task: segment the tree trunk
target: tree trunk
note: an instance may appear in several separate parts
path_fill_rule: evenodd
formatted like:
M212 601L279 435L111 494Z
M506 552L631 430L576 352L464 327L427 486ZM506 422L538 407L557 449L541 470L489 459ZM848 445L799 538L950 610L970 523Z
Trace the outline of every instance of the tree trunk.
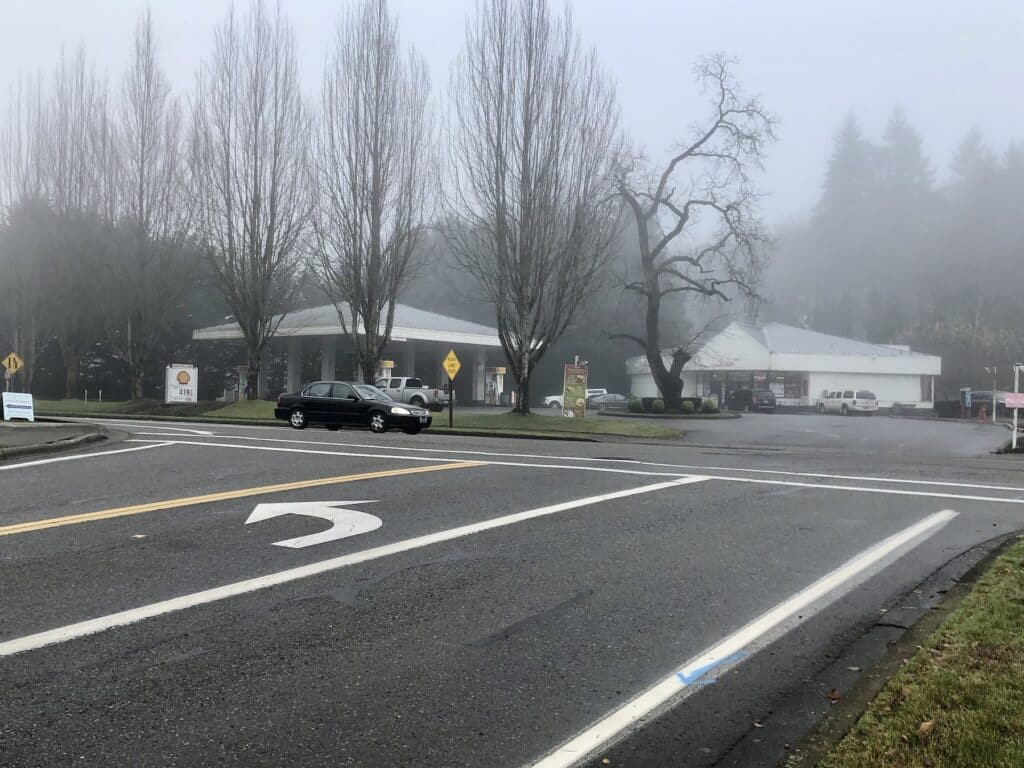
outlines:
M517 398L514 412L524 415L528 415L531 412L530 407L530 373L528 369L522 377L517 379Z
M364 384L374 385L376 381L376 361L372 360L367 355L359 355L359 362L360 372L363 378Z
M132 400L141 400L144 396L144 367L141 362L137 361L131 367L130 373L131 381L131 396Z
M249 346L248 351L248 365L246 381L245 396L245 400L256 400L259 398L258 387L258 383L261 364L262 350L257 347Z
M683 382L678 376L674 376L664 367L659 355L658 365L651 365L652 374L664 402L666 411L679 411L681 407L681 393L683 386ZM650 355L648 359L650 364Z
M65 352L65 399L77 399L78 395L78 390L80 366L79 356L76 351L70 350Z

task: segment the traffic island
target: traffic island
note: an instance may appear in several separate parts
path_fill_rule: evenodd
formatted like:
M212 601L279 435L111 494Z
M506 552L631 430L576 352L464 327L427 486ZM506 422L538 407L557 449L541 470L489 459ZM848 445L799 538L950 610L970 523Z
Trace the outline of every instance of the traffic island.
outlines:
M0 462L33 455L73 449L88 444L105 440L107 436L100 427L91 424L38 421L32 422L0 422Z
M929 637L920 639L917 652L902 662L847 735L831 747L817 764L819 768L859 768L866 765L883 765L898 768L925 766L965 768L1024 765L1024 733L1019 725L1024 706L1024 540L1018 539L987 568L967 595L949 597L939 609L952 611Z

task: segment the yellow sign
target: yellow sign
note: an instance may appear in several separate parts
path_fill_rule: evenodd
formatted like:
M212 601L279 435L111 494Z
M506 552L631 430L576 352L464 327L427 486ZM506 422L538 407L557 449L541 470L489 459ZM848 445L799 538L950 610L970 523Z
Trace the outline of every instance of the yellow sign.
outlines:
M11 352L8 356L3 359L2 364L7 371L11 374L15 374L24 367L24 362L15 352Z
M443 367L447 373L450 380L454 380L461 367L461 364L453 349L449 351L443 362Z

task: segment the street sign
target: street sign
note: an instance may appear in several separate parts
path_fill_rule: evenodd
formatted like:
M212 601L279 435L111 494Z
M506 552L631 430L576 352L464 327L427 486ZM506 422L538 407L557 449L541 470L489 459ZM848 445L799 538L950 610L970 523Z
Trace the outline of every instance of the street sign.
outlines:
M34 423L34 404L32 394L22 393L4 392L0 397L2 397L2 414L4 420L24 419Z
M2 364L7 371L11 374L15 374L25 366L23 361L16 352L12 352L3 359Z
M319 518L331 522L333 526L319 533L274 542L275 547L302 548L370 532L382 526L381 518L355 510L342 508L342 505L375 503L374 500L358 501L267 503L258 504L245 522L246 525L289 514L302 515Z
M443 366L450 380L454 380L461 367L461 363L453 350L450 349L443 362Z
M1006 393L1005 408L1024 408L1024 393Z

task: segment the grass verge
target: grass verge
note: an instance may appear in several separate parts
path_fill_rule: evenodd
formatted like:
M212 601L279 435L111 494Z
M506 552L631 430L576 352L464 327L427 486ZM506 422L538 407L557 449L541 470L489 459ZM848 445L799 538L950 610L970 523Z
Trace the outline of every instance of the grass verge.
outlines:
M1024 766L1024 730L1021 725L1024 708L1024 541L1019 541L992 564L973 590L912 658L893 676L847 735L819 763L819 768L860 768L867 765L894 768L977 768Z
M202 415L214 408L219 407L220 403L203 402L195 404L165 405L162 401L154 400L87 402L76 399L46 400L34 399L34 411L39 415L83 416L114 415L155 415L175 417L190 417Z

